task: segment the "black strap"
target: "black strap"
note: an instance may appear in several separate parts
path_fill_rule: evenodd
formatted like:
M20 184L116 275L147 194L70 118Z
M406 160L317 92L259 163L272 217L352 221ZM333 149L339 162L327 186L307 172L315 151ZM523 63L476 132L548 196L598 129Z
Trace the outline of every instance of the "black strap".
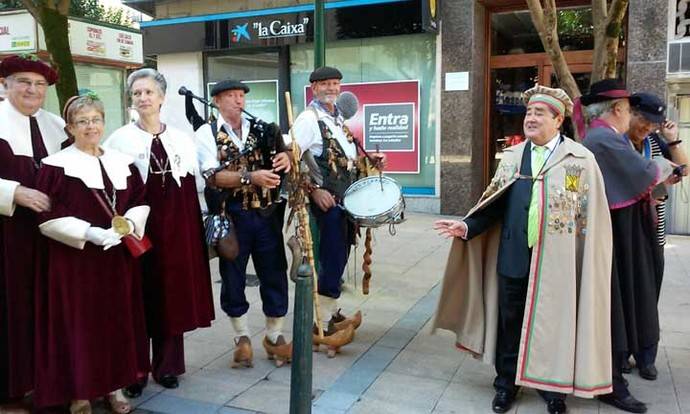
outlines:
M212 121L210 124L212 130L212 134L214 141L215 142L217 138L218 127L218 123L217 120Z

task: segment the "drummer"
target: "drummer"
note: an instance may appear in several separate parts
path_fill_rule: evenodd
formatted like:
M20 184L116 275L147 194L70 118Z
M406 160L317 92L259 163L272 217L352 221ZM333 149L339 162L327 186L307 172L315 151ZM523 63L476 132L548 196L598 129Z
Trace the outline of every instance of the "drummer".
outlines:
M352 317L347 317L342 314L338 306L338 299L341 294L341 278L348 260L350 246L354 241L354 228L347 219L346 214L341 205L344 192L357 178L357 151L353 136L345 126L343 117L336 106L336 100L340 94L342 74L337 68L324 66L313 71L309 79L314 98L303 112L296 119L293 128L294 136L310 169L312 184L310 191L311 211L317 222L319 234L319 265L318 284L320 321L326 337L333 335L352 326L355 330L361 323L362 317L359 311ZM370 154L378 159L378 168L383 169L386 164L385 154ZM319 337L314 336L315 343L319 343Z

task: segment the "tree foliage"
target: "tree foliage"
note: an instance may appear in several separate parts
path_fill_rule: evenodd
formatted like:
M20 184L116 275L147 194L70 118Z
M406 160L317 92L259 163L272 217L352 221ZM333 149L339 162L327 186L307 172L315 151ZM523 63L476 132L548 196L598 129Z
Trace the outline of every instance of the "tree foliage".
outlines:
M550 59L561 84L571 97L579 97L581 93L570 71L559 42L559 37L562 33L581 34L591 33L594 39L593 66L591 79L592 83L602 79L615 77L617 68L618 48L621 37L624 16L630 0L591 0L592 10L584 12L576 10L556 10L555 0L526 0L531 16L543 45Z
M97 0L70 0L68 12L69 16L86 18L92 20L108 23L126 26L132 26L133 22L125 9L120 7L106 7ZM2 0L0 3L0 10L23 8L25 7L23 0ZM32 2L38 4L39 2L32 0Z

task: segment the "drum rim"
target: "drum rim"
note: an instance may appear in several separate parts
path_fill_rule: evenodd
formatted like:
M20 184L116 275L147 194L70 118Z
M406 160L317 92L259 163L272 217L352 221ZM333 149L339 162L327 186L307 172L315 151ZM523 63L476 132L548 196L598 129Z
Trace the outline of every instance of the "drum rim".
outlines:
M389 218L391 212L405 205L404 196L402 190L402 188L398 182L392 178L385 176L368 176L357 180L348 187L343 196L343 209L355 220L374 222L377 220L370 218L373 216L361 216L353 213L345 207L345 199L347 195L352 193L351 189L358 183L371 180L378 180L383 179L396 185L400 193L400 196L397 202L390 208L384 212L376 215L376 217L383 217L387 219ZM379 226L387 223L385 221L377 225Z

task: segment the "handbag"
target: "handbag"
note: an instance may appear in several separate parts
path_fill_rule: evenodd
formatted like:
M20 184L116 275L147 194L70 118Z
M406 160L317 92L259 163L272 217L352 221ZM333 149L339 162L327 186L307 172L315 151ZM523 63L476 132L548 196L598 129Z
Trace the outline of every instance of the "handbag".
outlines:
M235 259L239 253L239 246L232 221L228 218L222 210L221 214L209 214L204 217L205 236L205 240L209 248L211 255L214 252L223 259L231 261Z
M144 235L140 238L133 234L129 234L122 237L121 240L124 244L129 252L135 259L138 258L150 250L153 246L148 236ZM91 189L92 192L106 212L111 219L114 215L113 209L109 208L106 203L100 195L95 189Z

